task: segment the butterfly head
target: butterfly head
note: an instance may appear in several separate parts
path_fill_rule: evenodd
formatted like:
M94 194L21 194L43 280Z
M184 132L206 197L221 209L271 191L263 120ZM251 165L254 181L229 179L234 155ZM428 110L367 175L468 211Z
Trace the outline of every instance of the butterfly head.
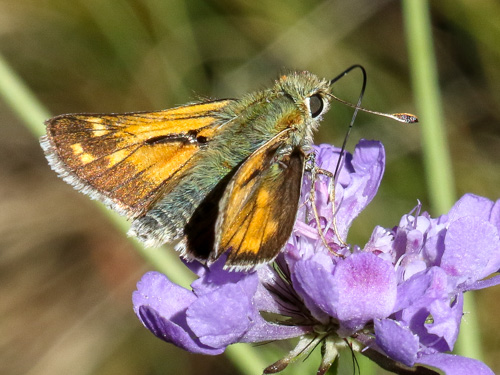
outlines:
M294 72L281 76L276 84L277 90L292 101L302 116L303 120L299 125L304 132L299 132L301 138L304 140L303 145L307 145L312 143L312 133L318 128L323 115L328 111L330 102L330 81L322 79L306 71L301 72Z

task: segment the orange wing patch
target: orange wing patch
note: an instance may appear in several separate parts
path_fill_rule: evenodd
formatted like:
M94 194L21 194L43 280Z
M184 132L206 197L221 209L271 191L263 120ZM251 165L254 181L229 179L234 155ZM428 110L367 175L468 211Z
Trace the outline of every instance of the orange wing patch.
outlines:
M194 155L217 134L219 123L216 113L229 104L231 100L224 100L185 106L164 111L106 115L79 114L58 116L47 121L47 136L42 137L41 143L52 167L68 182L93 198L99 199L119 212L130 217L139 217L155 202L170 190L176 181L189 166Z
M291 131L289 128L279 134L252 154L238 170L228 186L221 201L219 208L219 217L216 224L216 238L214 252L211 257L212 262L226 251L230 251L225 264L227 268L238 269L247 269L264 262L268 262L275 258L286 243L292 231L298 206L304 157L300 150L295 150L288 154L278 155L277 151L287 140Z

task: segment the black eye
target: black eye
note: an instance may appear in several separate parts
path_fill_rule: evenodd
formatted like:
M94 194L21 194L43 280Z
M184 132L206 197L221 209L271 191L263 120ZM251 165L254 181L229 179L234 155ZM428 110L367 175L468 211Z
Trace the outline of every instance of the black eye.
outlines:
M318 116L322 113L324 106L323 100L319 94L314 94L316 95L312 95L309 99L309 106L311 117L314 118Z

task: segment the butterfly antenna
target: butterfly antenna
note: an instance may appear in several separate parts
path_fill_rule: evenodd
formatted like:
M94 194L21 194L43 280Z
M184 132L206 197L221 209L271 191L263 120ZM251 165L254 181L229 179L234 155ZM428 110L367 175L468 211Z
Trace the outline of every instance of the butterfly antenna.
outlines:
M330 86L342 78L346 75L351 71L357 68L361 70L363 75L363 81L362 86L358 100L353 114L346 134L342 145L338 161L335 170L333 180L336 181L340 170L340 166L342 162L344 156L346 144L358 112L365 92L366 87L367 77L366 71L364 67L358 64L357 64L350 67L330 81ZM336 97L331 93L332 98L336 99Z
M360 106L365 92L367 80L367 74L365 68L359 64L355 64L350 67L330 81L330 86L332 85L350 72L355 69L360 69L363 75L363 81L361 90L358 99L356 106L349 102L345 101L330 93L327 94L333 99L345 105L355 109L353 114L341 148L340 154L334 174L334 181L335 181L340 170L340 166L344 156L346 144L359 110L381 116L393 119L400 122L407 123L417 123L418 119L415 115L408 113L399 113L389 114L366 109Z

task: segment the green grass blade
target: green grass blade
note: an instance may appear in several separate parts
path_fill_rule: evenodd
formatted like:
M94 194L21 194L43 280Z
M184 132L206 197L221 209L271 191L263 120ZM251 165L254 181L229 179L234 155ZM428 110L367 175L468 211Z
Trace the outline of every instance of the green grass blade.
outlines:
M424 161L429 196L432 210L437 214L442 214L448 211L455 201L454 181L442 109L442 103L438 80L437 68L434 54L427 1L418 1L404 0L403 5L403 11L404 15L409 58L413 84L420 123L422 129Z
M37 99L20 78L7 63L0 53L0 94L8 105L37 138L44 134L43 120L50 118L50 113Z
M424 160L428 190L432 211L436 214L442 214L448 211L456 199L451 161L445 130L441 96L438 83L438 77L435 57L432 40L432 35L428 2L424 0L419 1L405 0L403 4L403 13L405 24L412 79L422 131ZM464 311L471 313L462 325L459 339L456 346L456 352L462 355L478 359L482 357L481 344L473 295L466 294Z

